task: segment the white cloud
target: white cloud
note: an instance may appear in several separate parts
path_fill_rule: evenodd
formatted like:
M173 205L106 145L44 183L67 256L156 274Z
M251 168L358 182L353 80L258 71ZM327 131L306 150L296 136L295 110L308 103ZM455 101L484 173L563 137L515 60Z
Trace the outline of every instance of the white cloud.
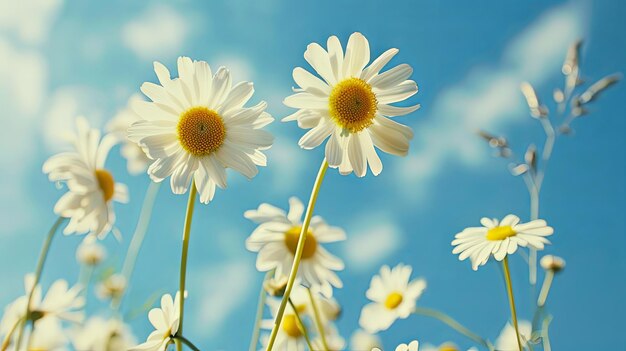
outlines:
M437 175L448 162L457 162L470 166L480 166L489 156L483 142L474 134L477 129L501 130L527 118L526 108L518 85L523 81L529 81L538 87L559 72L568 47L584 34L587 15L584 7L578 2L557 7L545 13L532 23L506 46L500 65L476 68L471 71L465 79L441 92L433 104L423 108L430 111L416 130L414 145L409 157L400 163L396 170L400 186L411 191L402 191L412 200L424 199L431 180Z
M142 58L147 59L155 59L167 55L179 55L181 49L190 30L189 20L171 8L164 5L157 5L150 8L137 18L126 24L122 29L122 42L137 55Z
M194 323L196 332L207 337L214 336L219 333L225 319L231 315L234 311L250 294L254 294L255 271L252 263L241 261L230 261L232 262L209 267L202 272L194 273L194 276L201 277L202 285L201 292L197 296L202 297L195 311L196 323ZM190 301L194 298L190 295Z
M13 1L10 0L6 1L0 1L0 30L4 30L17 35L17 39L22 42L30 44L38 44L42 42L46 39L52 25L63 3L63 0L25 0Z
M393 219L386 214L375 213L361 216L355 221L353 226L349 226L348 229L350 240L349 244L345 244L343 257L347 260L347 266L350 271L359 272L367 271L381 264L387 257L398 249L402 242L402 234L399 227L395 224Z

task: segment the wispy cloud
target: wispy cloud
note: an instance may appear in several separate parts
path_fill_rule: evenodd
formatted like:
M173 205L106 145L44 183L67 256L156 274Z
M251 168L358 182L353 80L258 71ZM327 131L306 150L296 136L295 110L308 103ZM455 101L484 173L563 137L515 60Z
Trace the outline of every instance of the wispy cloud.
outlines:
M344 246L344 254L342 255L347 261L346 265L350 271L357 272L362 272L367 271L381 264L390 255L398 249L402 242L402 234L399 227L394 223L395 221L387 214L376 213L361 216L354 221L354 224L348 227L350 242Z
M483 143L475 134L477 129L500 130L515 124L527 116L519 86L522 81L529 81L538 86L558 73L567 49L572 42L582 36L585 30L587 17L584 5L577 2L555 7L543 14L510 42L505 49L500 63L494 66L478 67L469 72L465 79L441 92L433 104L424 108L430 112L425 121L416 131L415 142L409 158L399 164L395 170L403 188L413 191L402 191L411 200L424 199L431 180L440 173L446 164L454 162L472 166L480 165L488 156Z
M156 5L147 9L143 14L127 23L122 29L122 40L125 45L137 55L144 59L154 59L169 55L178 55L191 28L189 20L170 7L163 5Z

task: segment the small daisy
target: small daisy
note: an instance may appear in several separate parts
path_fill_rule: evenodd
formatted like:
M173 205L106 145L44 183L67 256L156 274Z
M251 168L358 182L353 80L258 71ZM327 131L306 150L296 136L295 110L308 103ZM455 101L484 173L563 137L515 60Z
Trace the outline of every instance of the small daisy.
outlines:
M141 97L137 95L134 95L129 99L127 107L118 112L111 121L107 124L106 128L108 132L116 135L122 143L120 150L122 156L126 159L128 172L133 175L136 175L145 172L152 161L147 156L143 149L137 144L128 140L128 128L134 123L141 120L141 117L134 112L131 107L133 105L138 101L142 101Z
M413 136L412 129L387 118L409 114L421 106L398 107L390 104L405 100L419 91L416 83L408 79L412 73L412 68L405 63L381 73L381 69L398 53L398 49L389 49L366 67L370 60L370 50L368 40L360 33L354 33L349 38L345 54L337 36L331 36L327 42L327 50L315 42L307 46L304 57L321 79L301 67L294 68L293 77L300 88L295 90L297 93L286 98L283 104L300 110L282 121L297 121L301 128L310 130L300 139L299 144L303 149L312 149L317 147L330 137L325 148L325 155L330 167L338 168L341 174L349 174L353 171L357 176L362 177L366 174L368 163L373 175L379 175L383 167L374 146L387 153L404 156L408 153L409 143Z
M492 254L497 261L502 261L506 256L515 253L518 246L535 248L537 250L542 250L545 244L551 243L545 237L553 234L553 228L547 225L546 221L542 220L536 220L526 223L520 223L520 218L509 213L500 223L497 219L482 218L481 223L484 227L470 227L455 235L455 240L452 241L453 249L453 254L460 254L458 259L463 260L470 257L472 264L472 268L476 270L487 262Z
M380 275L376 275L372 278L370 286L366 293L367 298L374 302L363 307L359 321L360 326L368 332L373 333L387 329L393 324L396 319L403 319L408 317L413 311L417 301L426 287L426 281L422 279L418 279L409 281L413 269L409 265L399 264L391 270L389 266L382 266L380 270Z
M301 218L305 209L301 201L295 197L291 197L289 201L290 207L288 213L274 206L264 203L255 210L246 211L244 216L259 225L246 241L246 248L251 251L258 252L256 266L259 271L267 271L275 269L275 276L279 277L290 273L300 234L302 223ZM332 286L342 288L342 282L334 271L342 270L345 266L341 260L328 252L321 244L346 240L345 232L341 228L329 226L320 216L314 216L311 221L304 246L300 267L296 275L306 285L328 297L332 297Z
M519 349L516 332L514 327L511 323L507 323L496 340L495 345L496 350L501 351L518 351ZM532 328L532 323L521 319L518 323L519 331L522 344L522 347L525 347L529 340L531 340Z
M99 317L93 317L88 320L84 326L74 333L73 342L76 350L103 351L107 351L128 350L132 345L136 345L136 340L128 325L117 319L106 319Z
M101 239L111 230L115 221L115 214L113 208L113 201L124 203L128 202L128 189L124 184L116 183L112 174L104 168L108 153L117 140L114 136L108 135L101 139L101 133L96 129L91 129L87 121L83 118L78 118L76 122L78 133L70 138L75 150L60 153L48 159L43 166L43 172L48 174L50 181L66 183L69 191L59 199L54 208L54 212L63 217L71 219L64 230L64 234L80 234L87 233L96 235Z
M34 289L30 306L29 320L36 323L40 320L47 319L64 320L77 323L82 321L84 315L81 310L84 306L85 300L81 294L82 288L78 285L70 288L67 281L61 279L56 281L51 285L46 294L42 300L42 290L40 285L33 287L35 278L31 273L25 277L25 295L19 297L6 307L0 325L0 335L7 335L13 329L15 325L26 317L26 310L29 293Z
M152 102L138 101L134 103L134 110L143 120L134 123L129 129L129 139L139 145L153 161L147 171L154 182L160 182L169 176L172 190L175 194L185 194L193 178L200 195L201 202L206 203L212 200L216 187L226 188L226 168L231 168L252 179L258 172L257 166L266 166L266 156L261 152L272 146L273 136L261 129L274 120L266 111L266 102L261 102L251 107L244 107L255 91L251 82L242 82L232 87L230 72L221 66L213 76L210 66L205 61L193 61L187 57L179 57L178 62L179 78L171 79L169 70L162 63L154 62L154 69L161 85L145 82L140 89Z
M94 266L99 264L106 256L106 250L104 246L98 242L95 238L91 236L87 236L79 245L76 251L76 258L79 263L90 266Z
M352 335L350 340L351 350L371 350L377 348L382 348L382 343L380 339L377 335L366 332L364 330L358 329Z
M417 340L413 340L415 341L412 341L408 344L399 344L395 349L395 351L418 351L419 346L419 342ZM383 351L379 348L375 348L371 350L374 351Z
M180 314L179 305L180 294L178 292L173 300L170 294L163 295L161 299L161 308L154 308L150 310L148 316L149 320L155 329L148 337L146 342L129 349L129 351L164 351L170 343L174 342L173 338L178 331Z
M96 296L102 300L114 299L119 298L124 294L127 286L127 279L121 274L117 273L111 275L100 282L96 287Z
M300 327L295 312L291 306L287 304L280 328L278 331L274 345L272 350L283 351L305 351L307 347L304 331ZM263 320L261 323L261 328L271 330L273 329L275 319L281 302L274 299L268 299L267 304L270 310L272 317L271 319ZM266 349L269 339L269 335L265 335L261 340L262 346L262 350ZM305 312L297 306L299 316L302 318L302 312ZM311 329L307 327L307 332Z

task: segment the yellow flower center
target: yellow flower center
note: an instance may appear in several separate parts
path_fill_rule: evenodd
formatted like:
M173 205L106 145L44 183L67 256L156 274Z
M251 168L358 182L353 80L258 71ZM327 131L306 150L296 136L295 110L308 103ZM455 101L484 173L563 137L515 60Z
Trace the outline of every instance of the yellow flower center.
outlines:
M208 155L216 151L221 147L225 140L226 134L226 129L223 121L220 115L216 112L205 107L200 106L198 107L193 107L181 114L177 127L178 137L180 143L186 151L195 156L203 156Z
M358 132L372 125L377 109L377 100L371 86L364 81L358 78L348 78L335 85L332 90L329 99L329 110L331 118L335 121L335 123L344 129L354 133Z
M486 237L488 240L495 241L503 240L507 238L508 237L514 236L517 234L513 229L511 226L498 226L488 230Z
M103 193L104 201L107 202L114 197L115 183L114 178L110 172L104 169L98 169L94 172L97 179L99 187Z
M296 338L301 337L303 334L301 329L298 324L297 317L293 314L287 314L289 315L285 315L282 321L282 325L283 331L291 337Z
M288 230L285 234L285 244L291 253L295 255L299 238L300 238L301 226L295 226ZM316 239L312 232L308 229L307 233L302 254L302 259L306 259L312 257L316 252L318 244Z
M386 308L392 310L399 306L403 300L403 295L397 292L391 292L387 297L384 304Z
M446 345L439 347L439 351L460 351L454 346Z

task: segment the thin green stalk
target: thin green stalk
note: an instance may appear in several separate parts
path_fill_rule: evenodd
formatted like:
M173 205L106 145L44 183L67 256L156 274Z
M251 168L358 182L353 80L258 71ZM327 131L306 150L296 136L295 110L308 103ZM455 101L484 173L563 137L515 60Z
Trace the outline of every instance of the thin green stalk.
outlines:
M319 311L311 290L311 289L307 287L307 290L310 300L314 314L314 318L316 325L319 334L325 351L328 351L329 349L327 342L323 325L321 319Z
M554 278L554 271L552 270L548 270L545 275L543 284L542 285L538 299L537 304L538 307L542 307L545 303L550 289Z
M189 340L183 336L182 335L178 335L174 337L175 339L176 345L180 345L182 343L181 342L187 346L194 351L200 351L200 349L196 346Z
M416 307L413 311L414 314L421 315L437 319L447 325L461 334L467 337L475 342L480 344L486 347L491 350L492 348L488 342L480 336L473 332L451 317L444 313L437 310L428 308L420 307Z
M189 193L189 194L183 232L183 244L182 249L180 270L179 305L180 314L178 334L182 335L183 333L185 290L187 261L190 236L190 231L197 192L196 185L192 182ZM182 351L182 344L177 343L177 350Z
M317 175L311 194L301 230L291 270L284 295L278 310L275 321L266 350L267 351L271 351L275 342L282 320L293 286L295 282L299 266L303 251L308 229L313 213L318 194L328 166L326 159L324 158Z
M31 289L28 295L26 306L26 319L30 318L31 306L33 296L34 292L40 281L44 266L49 252L53 237L65 218L60 216L55 222L49 231L45 239L38 261L35 273L34 281ZM27 323L23 322L18 334L18 339L16 347L16 351L20 349L21 344L25 327Z
M288 301L294 312L298 326L302 331L304 337L308 347L310 351L314 351L311 340L306 327L301 319L296 307L293 303L291 299L289 297Z
M138 255L147 232L156 198L161 183L151 182L149 186L144 199L136 228L131 240L123 265L121 272L127 283L130 282ZM126 291L112 301L112 307L114 311L118 311Z
M517 318L514 298L510 273L508 262L508 258L506 255L503 261L502 260L505 274L505 278L510 307L511 311L511 315L515 330L518 344L519 348L519 351L523 351L519 330Z
M256 314L255 319L252 336L250 342L249 351L256 351L259 340L261 323L267 295L263 284L262 283L259 295ZM267 272L263 281L264 283L274 273L272 271Z

